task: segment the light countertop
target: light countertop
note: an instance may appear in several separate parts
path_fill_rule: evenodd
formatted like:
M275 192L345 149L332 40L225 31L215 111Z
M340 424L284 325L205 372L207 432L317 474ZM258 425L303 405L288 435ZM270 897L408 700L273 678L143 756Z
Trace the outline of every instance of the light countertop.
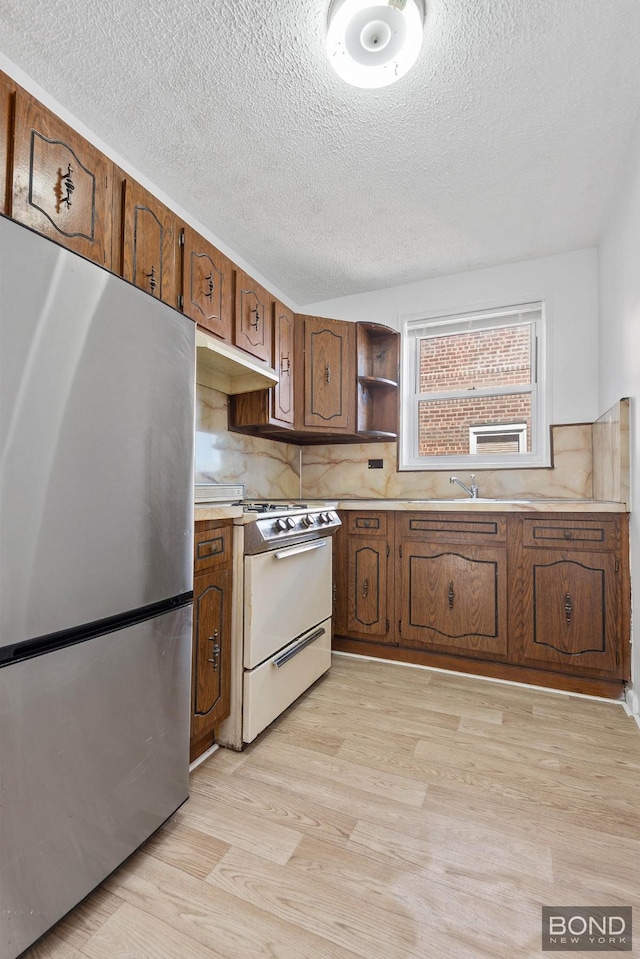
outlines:
M337 504L339 509L344 510L427 511L519 512L563 512L596 513L609 512L616 513L627 512L626 504L620 502L568 499L519 498L509 499L473 499L469 497L449 500L371 499L363 500L338 498Z

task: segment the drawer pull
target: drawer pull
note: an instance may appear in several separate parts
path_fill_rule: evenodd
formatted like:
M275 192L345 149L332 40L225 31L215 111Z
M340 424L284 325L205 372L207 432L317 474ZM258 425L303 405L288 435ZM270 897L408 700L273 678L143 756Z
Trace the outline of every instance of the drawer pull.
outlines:
M571 596L569 593L565 593L564 608L567 626L571 626L572 614L573 609Z
M564 538L568 540L571 540L573 536L573 532L569 529L565 529L563 532Z
M277 658L273 660L273 665L278 669L294 657L326 632L325 627L320 627L289 650Z
M455 594L454 590L453 581L451 581L449 585L448 594L448 602L449 610L453 610Z

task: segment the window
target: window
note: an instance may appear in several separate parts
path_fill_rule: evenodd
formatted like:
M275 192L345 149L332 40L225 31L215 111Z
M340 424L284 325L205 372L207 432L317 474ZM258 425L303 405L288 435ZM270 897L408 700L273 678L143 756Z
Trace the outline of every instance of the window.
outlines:
M544 303L538 302L486 311L427 318L407 318L403 325L402 391L400 450L400 469L477 468L500 468L547 465L548 461L548 408L545 386L545 342Z

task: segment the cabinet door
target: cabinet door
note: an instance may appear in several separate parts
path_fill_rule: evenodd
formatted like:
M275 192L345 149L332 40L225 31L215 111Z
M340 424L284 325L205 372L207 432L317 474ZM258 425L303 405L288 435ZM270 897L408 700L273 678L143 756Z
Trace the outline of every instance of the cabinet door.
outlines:
M176 281L176 219L173 213L139 184L127 178L123 185L123 240L122 273L123 277L155 297L174 307L178 305Z
M506 603L506 548L422 543L407 540L402 542L401 579L401 644L481 656L489 654L504 656L507 652Z
M348 322L304 316L304 426L319 428L329 431L348 432L354 430L355 383L355 325Z
M15 101L13 171L11 215L17 220L104 267L111 269L111 238L110 234L112 171L112 162L42 105L25 94L17 91Z
M260 359L272 364L272 324L273 300L268 291L241 270L236 270L235 344Z
M231 570L221 570L195 576L194 583L193 644L191 746L191 756L192 760L213 742L214 727L230 714L231 601Z
M0 72L0 212L11 215L11 191L9 187L11 180L10 160L12 151L11 147L13 139L13 118L15 85L4 73Z
M294 415L294 315L292 311L276 300L274 306L274 353L273 358L276 371L279 375L279 382L272 390L272 416L274 420L293 426Z
M183 312L205 329L231 343L232 335L234 300L234 273L232 263L211 244L189 227L184 225L182 251L183 255L182 288Z
M369 538L358 536L350 536L348 543L348 611L347 626L348 632L379 641L387 641L390 627L390 621L387 598L388 594L388 546L385 539Z
M555 550L525 549L523 561L524 589L524 659L527 664L549 669L622 678L619 632L619 587L615 556L607 552L576 552L567 556L567 552Z

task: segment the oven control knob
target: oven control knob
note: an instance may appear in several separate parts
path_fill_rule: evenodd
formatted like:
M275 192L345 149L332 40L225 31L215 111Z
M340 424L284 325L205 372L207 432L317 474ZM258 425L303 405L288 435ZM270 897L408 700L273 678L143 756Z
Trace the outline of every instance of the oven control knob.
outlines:
M283 518L278 518L275 523L275 527L276 531L283 531L287 529L287 521Z
M295 522L292 517L287 517L286 521L286 525L288 529L294 529L295 527Z
M329 523L331 519L330 513L326 512L321 512L319 518L321 523Z
M313 515L309 514L302 517L302 524L306 527L312 526L315 521Z

